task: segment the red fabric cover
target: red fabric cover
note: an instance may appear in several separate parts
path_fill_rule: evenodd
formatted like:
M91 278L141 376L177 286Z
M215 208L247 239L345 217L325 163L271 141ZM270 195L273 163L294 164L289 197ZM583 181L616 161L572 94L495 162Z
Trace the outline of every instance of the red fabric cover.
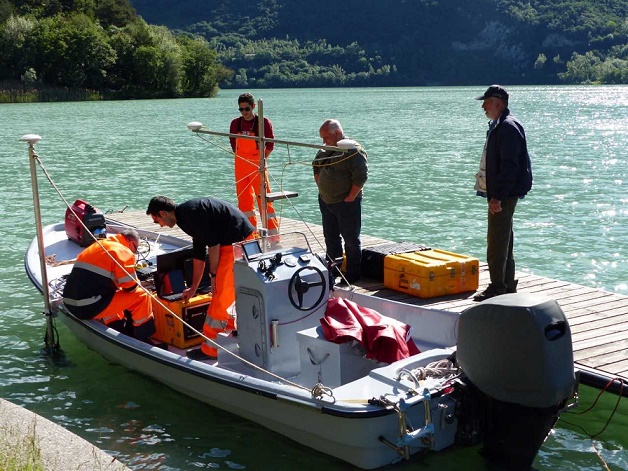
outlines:
M325 315L320 321L327 340L338 344L353 340L360 342L367 352L366 357L383 362L390 363L420 353L410 336L411 327L394 319L383 316L376 311L360 306L354 302L343 298L334 298L329 300Z

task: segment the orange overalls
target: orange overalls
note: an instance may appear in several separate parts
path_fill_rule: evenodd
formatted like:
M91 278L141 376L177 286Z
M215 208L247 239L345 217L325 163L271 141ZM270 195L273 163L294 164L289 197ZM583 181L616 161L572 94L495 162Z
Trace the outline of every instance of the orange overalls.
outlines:
M122 235L117 235L99 242L104 247L95 242L81 252L77 258L64 290L64 303L70 312L82 319L100 319L106 324L125 319L124 310L130 311L134 328L139 327L153 319L151 297L138 286L135 276L135 255L127 246Z
M255 200L257 195L259 208L260 190L260 154L257 141L250 139L240 139L236 138L235 161L235 175L238 204L239 209L246 215L253 226L257 229L257 221L255 213ZM269 235L275 235L279 233L278 224L273 204L272 202L267 202L266 207ZM265 179L266 193L271 191L269 183L268 175L266 172ZM241 131L237 134L248 135L254 135L255 130L251 131Z
M208 339L216 340L219 332L229 332L235 330L235 293L234 270L234 253L233 246L229 245L220 247L220 256L212 298L205 321L203 328L203 333ZM202 352L210 356L217 357L217 348L209 342L204 342L201 346Z

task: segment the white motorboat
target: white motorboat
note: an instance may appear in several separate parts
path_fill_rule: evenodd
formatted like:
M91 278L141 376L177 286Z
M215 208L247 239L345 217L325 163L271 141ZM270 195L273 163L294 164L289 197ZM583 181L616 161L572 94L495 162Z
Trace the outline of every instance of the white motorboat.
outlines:
M575 382L569 325L557 304L550 299L514 294L500 296L479 304L460 314L400 303L335 287L325 258L312 251L304 234L290 233L271 240L265 237L237 245L235 266L237 334L220 334L217 341L218 359L201 361L186 358L186 347L202 340L198 317L187 316L185 306L160 298L155 291L154 277L164 259L184 253L188 241L154 232L139 230L144 243L137 262L143 285L154 297L155 314L168 317L169 327L158 324L176 334L159 340L167 342L167 349L144 343L95 321L78 319L64 307L62 295L63 283L83 245L69 236L66 221L39 229L26 253L25 268L33 284L45 297L49 348L55 348L54 321L59 318L77 338L107 359L149 376L190 397L248 419L314 449L368 470L406 459L422 451L483 442L487 457L529 467L545 437L574 396ZM334 315L330 305L348 307L359 321L354 341L330 340L324 321ZM84 218L71 211L92 239L119 232L124 227L108 224L93 232ZM401 338L385 334L392 325L409 334ZM382 361L381 351L393 348L396 360ZM35 136L24 136L29 143L33 167ZM40 218L35 185L36 217ZM191 299L190 306L203 303ZM418 354L408 346L418 346Z

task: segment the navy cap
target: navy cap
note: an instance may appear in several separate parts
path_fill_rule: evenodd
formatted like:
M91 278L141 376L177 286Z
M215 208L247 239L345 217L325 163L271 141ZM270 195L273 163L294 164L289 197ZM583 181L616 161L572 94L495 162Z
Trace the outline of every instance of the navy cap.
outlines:
M475 98L477 100L484 100L491 97L499 98L504 100L508 100L509 95L503 87L499 85L491 85L484 93L484 94Z

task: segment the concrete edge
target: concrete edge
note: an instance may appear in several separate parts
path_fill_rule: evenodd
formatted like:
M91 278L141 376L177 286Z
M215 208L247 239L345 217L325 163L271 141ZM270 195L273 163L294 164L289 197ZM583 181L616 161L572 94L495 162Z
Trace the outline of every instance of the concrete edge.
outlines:
M40 452L41 463L46 471L131 471L128 467L113 457L84 439L43 417L35 413L4 399L0 398L0 435L1 445L15 447L35 436L35 443Z

